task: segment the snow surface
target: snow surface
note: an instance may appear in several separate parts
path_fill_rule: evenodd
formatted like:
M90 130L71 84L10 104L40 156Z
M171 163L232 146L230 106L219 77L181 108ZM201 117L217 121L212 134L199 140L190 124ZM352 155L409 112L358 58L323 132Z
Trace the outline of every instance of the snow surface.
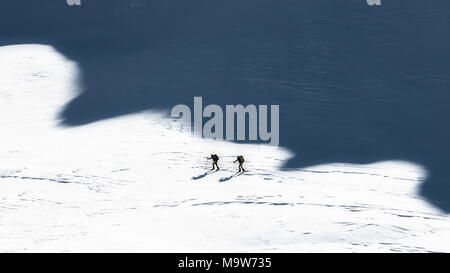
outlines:
M147 112L102 121L79 127L61 127L57 116L68 101L83 89L77 83L80 76L77 64L67 59L49 45L16 45L0 47L0 252L122 252L206 252L252 251L257 252L424 252L431 251L448 252L450 248L450 217L429 205L416 192L427 173L421 166L406 162L387 161L366 165L336 163L288 171L281 171L279 167L293 155L286 149L264 145L237 144L195 138L178 130L175 122L162 117L161 113ZM221 172L206 174L211 165L204 157L216 152L220 157ZM247 174L236 176L237 165L232 163L237 154L245 155Z

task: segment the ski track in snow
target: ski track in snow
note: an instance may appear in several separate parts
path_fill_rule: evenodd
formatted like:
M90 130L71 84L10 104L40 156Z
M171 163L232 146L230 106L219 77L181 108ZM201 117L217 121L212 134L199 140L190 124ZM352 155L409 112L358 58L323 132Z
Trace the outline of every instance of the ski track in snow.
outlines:
M209 251L350 252L448 252L450 244L450 218L431 206L417 194L417 188L426 176L426 169L407 162L389 161L363 165L336 163L282 172L279 167L293 155L286 149L262 145L237 144L195 138L177 130L176 123L156 113L146 112L102 121L80 127L68 128L59 126L57 117L59 112L78 90L76 83L79 76L76 64L66 59L51 47L40 45L0 46L0 99L2 138L0 145L0 252L37 251L41 252L106 251L156 251L160 252ZM212 165L204 158L212 153L220 155L220 172L208 172ZM232 163L236 154L244 154L246 173L237 175L237 164Z

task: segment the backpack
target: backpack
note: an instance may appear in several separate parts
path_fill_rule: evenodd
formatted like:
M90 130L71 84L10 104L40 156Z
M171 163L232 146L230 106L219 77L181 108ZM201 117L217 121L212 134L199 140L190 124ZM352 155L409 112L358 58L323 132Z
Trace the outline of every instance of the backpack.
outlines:
M219 158L215 153L213 156L212 154L212 158L214 161L218 161L219 159Z
M238 161L241 162L245 162L244 157L240 155L239 157L238 155Z

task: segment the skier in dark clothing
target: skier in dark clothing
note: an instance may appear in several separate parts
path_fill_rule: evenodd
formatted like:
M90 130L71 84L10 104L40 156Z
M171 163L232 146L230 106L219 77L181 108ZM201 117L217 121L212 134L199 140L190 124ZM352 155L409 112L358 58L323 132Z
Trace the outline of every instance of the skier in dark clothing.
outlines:
M241 156L237 156L237 159L232 163L239 162L239 171L240 173L242 169L242 172L246 172L245 171L242 165L243 165L244 161L245 161L243 157L244 156L239 155Z
M212 159L213 161L213 165L212 163L213 167L212 170L214 170L216 166L218 171L219 169L219 167L217 163L219 159L219 157L215 154L211 154L211 157L206 159Z

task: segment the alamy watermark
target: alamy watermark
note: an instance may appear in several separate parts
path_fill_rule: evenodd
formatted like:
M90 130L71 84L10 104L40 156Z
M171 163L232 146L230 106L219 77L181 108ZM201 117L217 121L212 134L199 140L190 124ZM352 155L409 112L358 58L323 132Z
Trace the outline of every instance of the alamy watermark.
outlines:
M67 4L70 6L81 6L81 0L66 0ZM367 4L371 6L377 5L377 6L381 5L381 0L366 0Z
M379 6L381 5L381 0L366 0L367 4L371 6L376 6L374 5Z
M66 0L66 3L70 6L81 6L82 3L81 2L83 1L79 0Z
M265 142L275 146L279 146L279 105L270 105L270 132L268 123L269 115L269 106L265 105L261 105L257 106L252 104L246 106L240 105L225 105L225 133L224 130L224 112L221 106L213 104L203 108L202 97L194 97L194 104L193 119L191 109L188 105L181 104L174 106L171 111L171 117L179 119L181 127L186 131L191 131L197 136L219 140L260 141ZM204 118L210 118L207 122L203 124Z
M81 0L66 0L67 4L70 6L81 6ZM381 0L366 0L367 4L371 6L378 5L378 6L381 5Z

